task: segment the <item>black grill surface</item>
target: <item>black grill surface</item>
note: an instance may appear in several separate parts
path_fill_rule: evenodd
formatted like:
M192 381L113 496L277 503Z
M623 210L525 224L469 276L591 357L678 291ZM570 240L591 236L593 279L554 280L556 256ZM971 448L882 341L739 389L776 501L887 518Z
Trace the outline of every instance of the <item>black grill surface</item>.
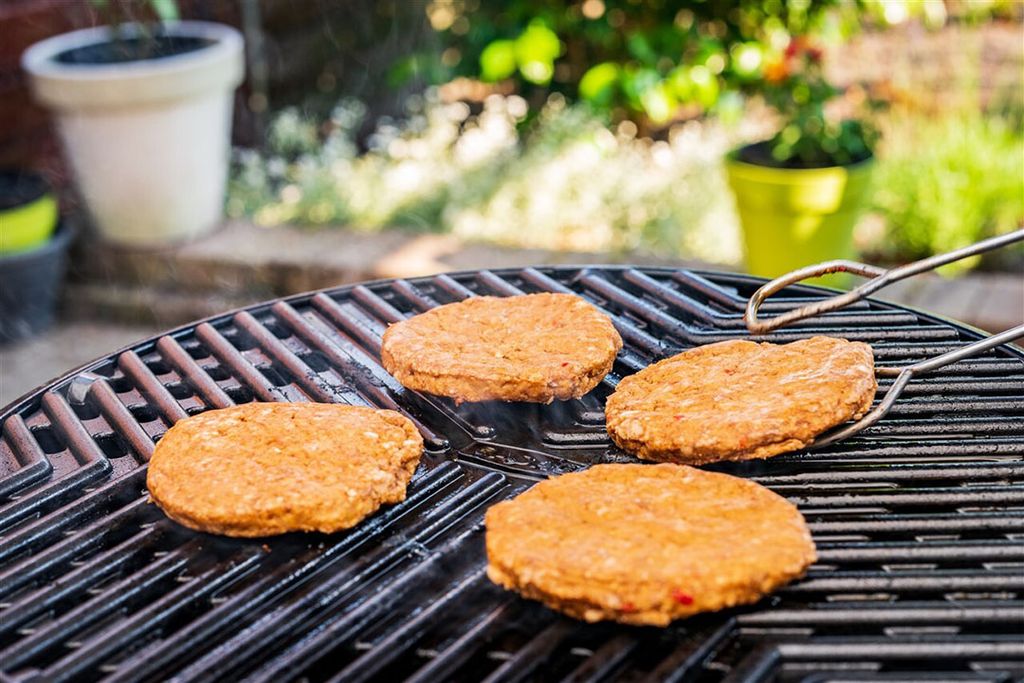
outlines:
M743 336L742 305L761 281L742 276L657 269L540 268L379 282L293 298L210 319L90 364L24 399L3 413L0 467L0 670L4 680L357 681L527 680L790 681L1013 681L1024 672L1024 354L1006 346L913 382L889 416L869 431L820 451L716 468L761 482L801 506L821 555L804 579L751 607L689 619L662 630L578 623L495 587L486 580L482 518L487 506L521 492L540 478L602 462L631 461L609 444L603 429L603 403L619 378L690 346ZM404 503L385 509L348 533L236 540L191 532L169 521L145 496L146 463L157 439L178 419L212 408L253 401L330 401L398 409L418 422L428 448ZM539 291L575 291L611 315L626 342L612 373L594 392L578 401L549 405L463 404L407 392L378 364L380 336L388 323L447 302L481 294L511 295ZM980 337L964 327L886 304L863 301L850 309L809 320L767 338L784 342L820 332L870 342L880 363L897 366L950 350ZM764 308L768 314L820 295L820 290L792 288Z

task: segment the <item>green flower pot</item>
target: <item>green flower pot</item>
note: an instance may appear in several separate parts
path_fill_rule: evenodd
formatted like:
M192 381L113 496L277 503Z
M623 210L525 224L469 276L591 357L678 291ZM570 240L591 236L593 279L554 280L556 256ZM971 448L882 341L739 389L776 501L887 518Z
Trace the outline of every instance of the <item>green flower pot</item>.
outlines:
M56 198L46 182L38 175L26 172L4 171L0 173L0 255L24 251L35 248L47 242L57 226L58 218L58 208Z
M809 169L788 169L768 167L739 161L733 154L726 162L727 177L735 196L743 233L746 267L751 274L772 278L801 267L828 260L853 257L853 229L868 191L873 163L871 158L854 165ZM834 275L807 281L837 286L843 283Z

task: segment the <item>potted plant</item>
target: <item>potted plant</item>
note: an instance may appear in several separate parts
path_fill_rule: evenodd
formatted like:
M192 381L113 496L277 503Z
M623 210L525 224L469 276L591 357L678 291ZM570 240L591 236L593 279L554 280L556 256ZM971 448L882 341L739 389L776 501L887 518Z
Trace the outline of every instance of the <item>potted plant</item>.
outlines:
M0 172L0 342L7 342L27 337L46 328L51 323L66 262L66 253L73 234L67 225L58 225L58 210L54 193L41 176L27 171L9 170Z
M754 274L770 278L809 264L853 256L852 231L867 192L873 163L872 147L877 135L865 121L838 118L825 109L839 91L827 82L822 70L822 52L799 37L792 40L780 60L765 67L764 97L782 118L781 128L773 138L742 147L729 155L725 163L728 179L735 196L743 233L747 269Z
M59 130L78 187L97 231L108 240L126 245L157 246L189 239L212 230L221 219L228 164L233 93L245 74L241 34L227 26L208 22L177 21L176 7L169 0L129 1L93 0L110 14L113 25L64 33L32 45L21 57L35 97L55 112ZM158 22L137 21L147 7L149 16L159 18Z

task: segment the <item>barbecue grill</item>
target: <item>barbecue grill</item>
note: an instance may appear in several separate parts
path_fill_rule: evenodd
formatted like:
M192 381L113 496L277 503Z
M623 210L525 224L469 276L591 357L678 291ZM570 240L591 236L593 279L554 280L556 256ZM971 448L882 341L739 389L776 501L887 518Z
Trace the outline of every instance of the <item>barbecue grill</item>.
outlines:
M1011 681L1024 673L1024 353L1005 345L912 381L885 419L852 438L817 450L714 468L753 479L798 503L812 530L821 556L806 577L753 606L683 620L666 629L581 624L491 585L484 574L483 512L546 476L630 458L612 447L604 432L602 406L619 378L691 346L748 335L741 316L747 299L763 281L740 275L648 268L566 268L474 272L369 283L267 303L175 330L83 367L20 400L0 416L0 669L4 680L224 680L281 681L442 680L881 681ZM383 510L349 532L242 540L196 533L175 525L146 499L144 472L155 441L178 419L212 408L252 401L331 401L398 409L416 422L428 449L403 503ZM538 291L576 292L612 316L625 344L612 372L595 391L579 400L548 405L455 403L405 390L378 365L380 337L388 322L476 294L510 295ZM760 338L780 342L823 333L871 343L879 363L897 367L955 349L984 336L958 324L869 299ZM822 290L791 286L761 307L768 315L823 296Z

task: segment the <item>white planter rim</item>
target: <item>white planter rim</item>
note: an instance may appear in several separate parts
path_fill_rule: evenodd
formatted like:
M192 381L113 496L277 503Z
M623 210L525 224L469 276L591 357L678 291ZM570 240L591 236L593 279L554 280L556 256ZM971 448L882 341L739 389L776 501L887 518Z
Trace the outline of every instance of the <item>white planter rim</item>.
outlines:
M22 66L30 76L35 95L43 103L55 109L74 110L131 106L164 100L174 100L213 90L233 89L240 84L244 76L243 39L240 33L232 27L212 22L179 21L162 24L162 35L198 38L213 41L210 45L185 53L151 59L101 64L67 64L56 61L57 56L70 50L111 41L113 33L110 27L83 29L51 37L33 45L24 52L21 59ZM129 34L137 33L137 27L125 26Z

